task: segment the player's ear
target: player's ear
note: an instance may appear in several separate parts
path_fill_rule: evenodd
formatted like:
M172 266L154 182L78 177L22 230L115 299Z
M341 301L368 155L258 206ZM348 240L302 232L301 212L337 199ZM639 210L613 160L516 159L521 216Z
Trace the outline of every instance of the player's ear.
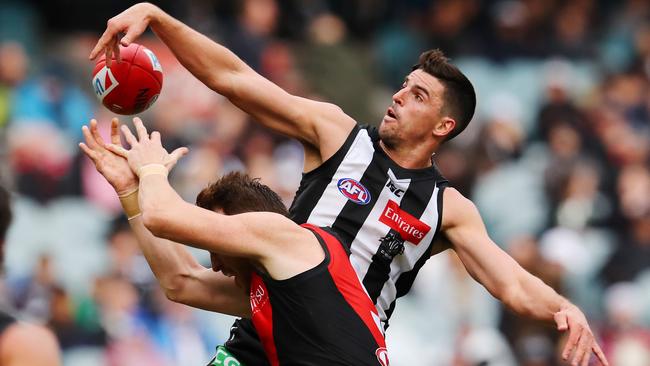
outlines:
M438 138L447 136L451 134L456 126L456 121L452 118L448 116L444 117L435 124L432 132L433 136Z

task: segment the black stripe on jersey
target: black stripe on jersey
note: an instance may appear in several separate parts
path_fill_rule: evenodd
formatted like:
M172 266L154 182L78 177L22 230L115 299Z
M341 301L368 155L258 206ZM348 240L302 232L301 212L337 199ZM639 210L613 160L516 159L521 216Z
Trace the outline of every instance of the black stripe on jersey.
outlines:
M360 183L368 190L371 198L369 203L365 205L358 204L348 200L340 212L331 226L334 231L338 233L344 246L349 248L371 212L386 182L385 178L386 172L382 170L384 165L381 161L385 159L379 151L375 150L370 163L360 179Z
M415 217L420 218L430 200L436 186L433 182L427 180L423 181L412 181L405 193L400 203L400 208ZM380 253L381 245L375 254L366 274L363 279L363 283L372 301L376 304L378 298L385 283L389 279L391 261L386 260ZM395 230L391 229L390 232L397 233ZM411 244L405 243L405 245L413 245Z
M409 292L416 277L419 271L430 257L431 256L425 254L418 259L413 269L400 275L396 282L396 299L403 296ZM437 239L441 227L442 213L443 193L447 184L444 182L438 185L439 188L437 200L438 215L437 228L432 240L426 252L429 254L432 252L433 246ZM386 319L389 319L394 311L396 300L394 300L386 312ZM387 320L384 328L388 327Z
M313 210L322 196L336 171L344 159L352 144L355 140L361 128L357 124L352 130L344 143L335 154L313 170L303 174L301 182L291 206L289 210L291 219L298 224L306 223Z

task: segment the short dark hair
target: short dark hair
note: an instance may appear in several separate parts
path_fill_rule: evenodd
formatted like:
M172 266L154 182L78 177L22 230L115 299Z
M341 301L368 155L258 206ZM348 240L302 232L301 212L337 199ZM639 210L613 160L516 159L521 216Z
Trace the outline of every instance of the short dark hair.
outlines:
M4 258L4 243L7 232L12 219L12 214L10 204L10 196L8 191L4 187L0 186L0 266L1 268Z
M226 215L232 215L246 212L265 211L278 213L288 217L288 211L278 194L265 185L259 182L259 178L252 179L249 175L238 172L234 172L225 175L218 180L202 190L198 195L196 201L197 206L211 210L218 208L222 209Z
M412 71L420 69L437 78L443 85L445 89L443 112L447 114L456 121L456 125L447 137L446 142L459 134L467 127L473 116L476 104L476 95L472 84L466 76L454 65L450 63L448 59L440 49L434 49L422 53L419 57L418 63L412 67Z

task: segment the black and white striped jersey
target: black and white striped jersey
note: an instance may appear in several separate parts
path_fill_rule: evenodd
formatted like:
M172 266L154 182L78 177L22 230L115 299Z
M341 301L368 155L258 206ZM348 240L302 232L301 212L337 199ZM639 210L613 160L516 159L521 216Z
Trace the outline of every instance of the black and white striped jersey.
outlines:
M397 298L408 293L419 270L430 256L433 240L440 227L442 208L442 194L447 182L435 166L424 169L404 169L393 162L383 151L379 145L377 128L356 126L340 149L329 159L316 169L304 175L290 211L292 219L299 224L308 223L317 226L328 226L334 229L350 254L350 260L356 273L377 309L380 320L386 329ZM259 338L250 319L238 319L233 326L230 339L225 343L226 348L245 365L270 365Z
M370 297L376 305L381 320L386 327L395 305L395 300L409 291L418 271L430 256L433 240L440 227L442 208L442 194L447 182L435 166L423 169L406 169L399 166L388 157L379 145L378 128L355 126L343 146L329 159L316 169L304 175L290 211L292 219L298 223L308 223L318 226L329 226L338 234L349 249L351 263Z

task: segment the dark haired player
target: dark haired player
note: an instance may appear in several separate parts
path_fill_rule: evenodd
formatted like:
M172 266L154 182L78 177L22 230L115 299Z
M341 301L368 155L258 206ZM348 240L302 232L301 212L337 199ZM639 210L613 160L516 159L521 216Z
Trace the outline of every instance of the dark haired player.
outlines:
M568 331L568 339L561 356L575 365L587 365L593 352L604 366L608 363L596 341L583 313L574 305L523 269L490 239L475 205L448 184L432 163L431 157L442 144L462 132L470 121L475 109L475 93L469 80L437 50L423 53L414 69L408 74L402 88L395 93L379 128L361 127L337 106L291 95L257 73L229 50L188 27L151 4L141 3L108 20L107 28L90 55L93 60L101 53L119 52L117 44L129 45L149 26L188 70L206 85L228 99L265 127L301 141L305 154L304 176L290 212L295 222L333 227L350 251L350 259L386 327L397 298L408 292L419 270L429 257L449 248L455 250L469 273L493 295L517 314L555 323L559 331ZM233 331L234 337L227 345L252 364L263 365L262 352L255 352L253 328L244 321Z
M231 173L206 188L197 196L197 207L182 200L167 182L168 170L182 154L182 149L169 156L160 144L160 135L155 131L150 137L140 120L135 118L139 141L127 129L126 135L132 149L127 152L120 147L120 153L129 158L126 166L126 160L107 152L85 126L86 142L82 148L112 184L118 179L117 170L130 167L139 177L138 202L134 204L143 210L128 213L133 226L142 225L160 239L168 239L210 251L215 272L199 274L203 280L214 282L222 281L224 276L233 276L239 289L220 293L212 289L193 295L201 299L199 305L228 303L229 314L251 318L271 365L349 365L388 366L384 337L376 308L365 292L350 263L344 247L330 230L307 224L299 226L286 217L287 211L279 196L268 187L240 173ZM238 365L225 348L219 348L213 364ZM161 248L157 255L173 254L171 248ZM91 127L96 136L96 122ZM140 226L138 240L143 240ZM156 260L146 256L150 263Z
M32 365L55 366L62 364L57 340L52 332L44 327L20 322L6 309L0 303L0 366L21 366ZM2 266L4 255L4 242L12 217L9 194L4 187L0 186L0 266Z

